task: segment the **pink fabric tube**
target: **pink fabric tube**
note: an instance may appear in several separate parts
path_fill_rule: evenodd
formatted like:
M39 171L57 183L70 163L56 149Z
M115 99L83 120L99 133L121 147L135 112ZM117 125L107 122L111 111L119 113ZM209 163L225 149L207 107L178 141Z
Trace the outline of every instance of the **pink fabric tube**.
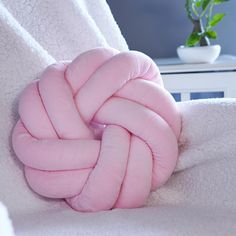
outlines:
M25 175L28 183L34 191L43 196L54 198L64 198L71 207L79 211L98 211L116 208L130 208L143 206L151 190L155 190L167 181L175 168L178 157L178 139L181 127L181 118L175 102L171 95L164 89L160 73L154 62L147 56L139 52L132 51L119 53L116 49L105 48L96 48L80 55L69 63L60 63L49 66L41 75L39 79L27 86L20 97L19 106L20 119L14 129L12 139L14 150L17 156L25 164Z

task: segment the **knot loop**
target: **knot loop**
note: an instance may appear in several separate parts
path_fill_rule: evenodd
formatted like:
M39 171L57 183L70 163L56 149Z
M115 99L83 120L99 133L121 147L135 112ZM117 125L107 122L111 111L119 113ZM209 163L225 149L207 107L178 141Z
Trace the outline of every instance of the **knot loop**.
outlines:
M33 190L41 195L52 198L64 198L75 209L81 211L94 211L105 210L117 207L122 208L140 207L144 204L151 190L155 190L167 181L175 168L178 156L178 146L177 142L181 125L180 116L175 102L171 95L164 89L160 73L154 62L147 56L139 52L132 51L119 53L116 49L98 48L81 54L71 62L60 63L49 66L41 75L39 80L34 81L26 87L20 98L19 105L19 111L20 119L15 126L12 139L15 152L17 156L25 165L25 174L27 181Z

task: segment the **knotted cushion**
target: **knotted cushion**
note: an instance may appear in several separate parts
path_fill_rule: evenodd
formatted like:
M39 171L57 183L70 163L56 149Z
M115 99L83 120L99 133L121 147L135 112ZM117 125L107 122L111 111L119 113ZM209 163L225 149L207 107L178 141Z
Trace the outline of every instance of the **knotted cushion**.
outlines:
M51 65L41 74L40 78L27 86L20 97L19 106L20 119L15 126L12 137L14 150L17 156L25 165L25 176L30 187L39 194L51 198L64 198L72 208L81 211L97 211L115 208L129 208L143 206L151 190L155 190L167 181L175 168L178 156L178 147L177 142L181 127L180 116L175 102L171 95L164 89L160 73L154 62L147 56L139 52L132 51L119 53L116 49L98 48L81 54L71 62L64 62Z

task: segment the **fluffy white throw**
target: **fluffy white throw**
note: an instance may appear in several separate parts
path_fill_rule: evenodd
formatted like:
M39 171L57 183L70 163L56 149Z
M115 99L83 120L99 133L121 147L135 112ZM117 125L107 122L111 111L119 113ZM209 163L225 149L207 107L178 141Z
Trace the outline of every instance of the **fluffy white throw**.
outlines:
M100 46L111 46L122 51L128 48L113 18L108 6L104 0L62 0L54 1L46 0L42 1L32 0L19 1L11 0L0 0L0 135L0 200L4 202L8 208L15 227L16 234L20 236L35 235L49 235L53 236L76 235L208 235L236 235L236 146L236 100L211 100L180 103L183 119L183 127L181 137L181 153L176 171L166 185L151 195L148 205L157 207L128 210L117 210L103 213L91 214L83 214L75 212L62 202L44 199L33 193L26 184L23 176L22 165L16 160L11 148L10 136L11 130L17 119L17 97L26 84L33 80L42 69L56 60L73 59L76 55L93 47Z
M234 211L236 220L236 141L236 99L211 99L207 100L202 100L179 103L182 115L182 130L180 140L180 155L178 164L175 172L169 182L158 191L154 193L150 199L149 205L172 204L181 204L203 208L216 208L224 210L228 209Z
M55 205L33 194L26 185L23 175L22 166L15 158L12 152L10 136L13 125L17 119L17 97L25 86L37 76L47 65L60 60L70 60L79 54L94 47L103 46L108 46L116 48L121 51L128 50L127 44L122 36L118 27L114 20L109 8L105 1L101 0L63 0L55 1L47 0L43 1L33 0L20 1L10 0L0 0L0 105L0 164L1 168L0 189L0 198L6 205L9 209L11 214L22 212L28 212L32 210L38 209L55 207Z
M0 201L0 235L3 236L13 236L14 234L11 222L8 216L8 213L6 208Z
M223 235L230 236L236 234L236 184L236 150L235 146L236 138L236 99L217 99L213 100L192 101L179 104L181 110L183 121L183 129L181 135L181 151L178 165L175 172L167 183L167 184L152 194L148 203L149 207L145 208L128 210L116 210L91 214L85 214L72 211L64 204L58 206L53 209L48 208L36 213L16 214L13 217L13 222L15 222L16 232L23 236L28 236L32 235L39 236L43 234L52 236L77 235L118 235L141 236L167 235L186 236L190 235L195 236L203 235L208 236L219 236Z

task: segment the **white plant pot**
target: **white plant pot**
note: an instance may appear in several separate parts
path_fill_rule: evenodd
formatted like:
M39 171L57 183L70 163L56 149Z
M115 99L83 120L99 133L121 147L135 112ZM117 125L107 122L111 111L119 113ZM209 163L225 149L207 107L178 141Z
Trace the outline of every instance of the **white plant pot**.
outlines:
M201 46L189 47L181 46L177 48L177 53L180 59L185 63L213 63L218 57L220 55L221 47L220 45L211 45L209 46Z

